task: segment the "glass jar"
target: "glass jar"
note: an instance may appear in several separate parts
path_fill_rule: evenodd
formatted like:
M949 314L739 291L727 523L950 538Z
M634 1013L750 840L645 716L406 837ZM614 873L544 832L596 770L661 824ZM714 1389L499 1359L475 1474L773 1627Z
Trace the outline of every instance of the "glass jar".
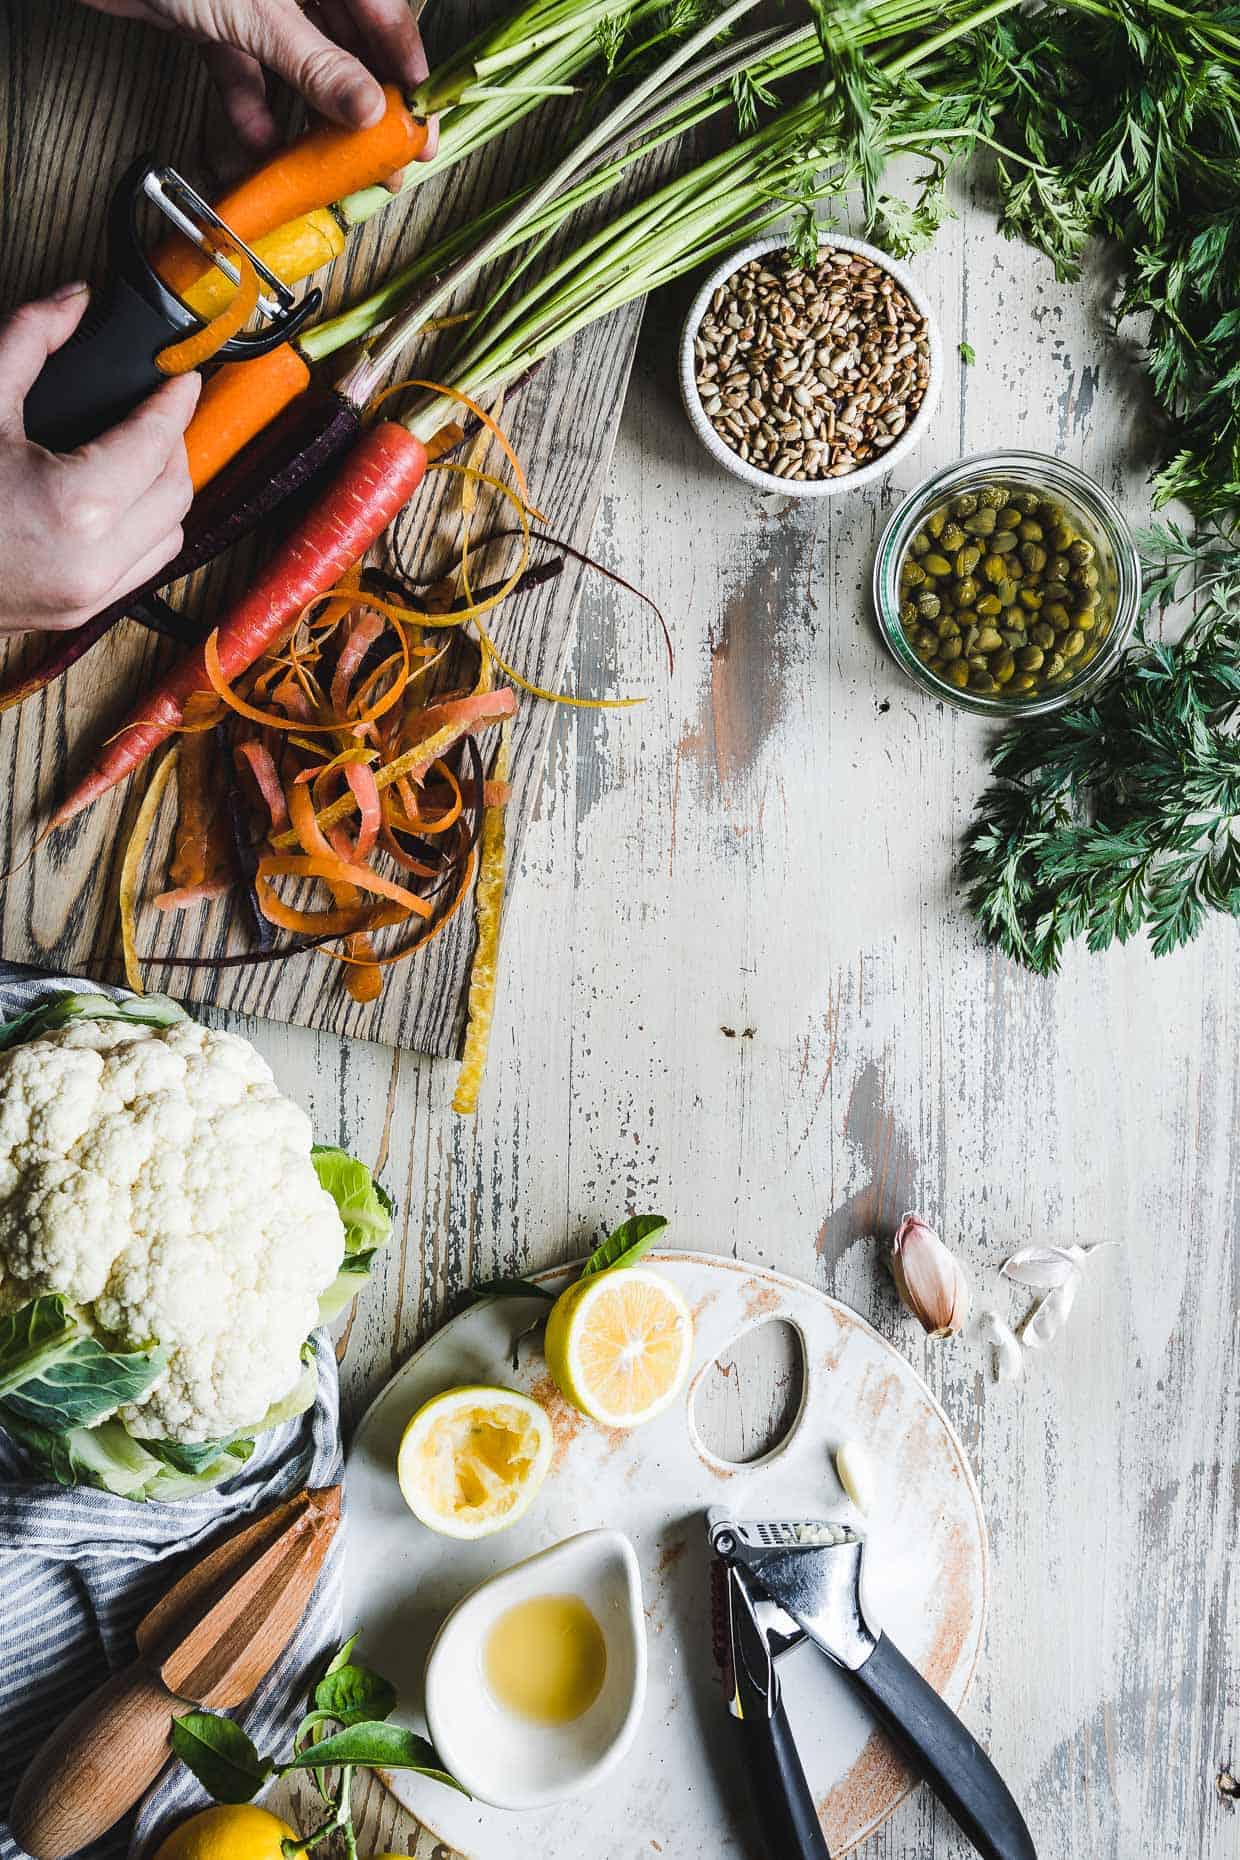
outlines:
M880 538L873 571L873 601L884 641L901 667L920 688L966 711L999 719L1043 715L1061 708L1100 683L1121 659L1139 615L1140 565L1131 529L1113 500L1075 466L1047 454L1001 450L971 456L932 475L894 511ZM992 533L1003 513L1000 492L1010 492L1020 528ZM1007 553L989 553L993 541ZM982 533L990 510L990 532Z

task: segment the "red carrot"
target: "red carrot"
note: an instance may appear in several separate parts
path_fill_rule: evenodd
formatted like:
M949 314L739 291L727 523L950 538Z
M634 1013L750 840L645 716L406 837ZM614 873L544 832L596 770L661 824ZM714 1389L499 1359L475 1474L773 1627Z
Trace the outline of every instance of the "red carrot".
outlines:
M222 673L230 682L238 678L291 629L308 603L330 590L387 527L421 482L428 464L424 445L402 425L383 421L367 430L350 454L342 470L219 625L217 644ZM181 726L186 704L194 693L211 690L202 648L195 648L139 703L109 743L95 768L81 780L54 816L52 826L63 825L134 771L156 747Z

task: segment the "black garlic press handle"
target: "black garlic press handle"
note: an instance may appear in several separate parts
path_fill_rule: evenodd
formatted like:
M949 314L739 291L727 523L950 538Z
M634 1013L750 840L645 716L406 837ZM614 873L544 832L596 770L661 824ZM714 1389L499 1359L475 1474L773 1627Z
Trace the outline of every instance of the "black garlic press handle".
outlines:
M850 1675L867 1696L874 1713L985 1860L1037 1860L1034 1843L1019 1808L993 1764L962 1722L886 1635L881 1635L871 1656Z
M177 336L168 319L126 277L118 274L93 298L72 338L48 359L26 398L24 415L27 438L54 451L66 451L95 438L115 424L165 380L153 358Z
M755 1712L735 1721L743 1744L756 1815L771 1860L830 1860L830 1855L781 1700L771 1716Z

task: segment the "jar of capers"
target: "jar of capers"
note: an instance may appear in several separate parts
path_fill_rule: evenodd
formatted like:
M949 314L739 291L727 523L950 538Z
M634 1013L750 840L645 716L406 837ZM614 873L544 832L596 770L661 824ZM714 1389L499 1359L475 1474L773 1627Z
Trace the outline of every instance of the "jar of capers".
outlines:
M898 661L922 686L968 710L1043 713L1072 699L1105 675L1120 657L1137 618L1140 572L1132 537L1118 508L1093 482L1063 460L1012 451L969 459L929 479L891 518L880 541L874 576L875 603L884 635Z

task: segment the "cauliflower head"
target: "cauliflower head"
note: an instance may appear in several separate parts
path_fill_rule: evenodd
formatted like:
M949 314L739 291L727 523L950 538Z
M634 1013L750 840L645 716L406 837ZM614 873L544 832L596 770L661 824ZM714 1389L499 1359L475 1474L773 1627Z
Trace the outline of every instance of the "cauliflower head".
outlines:
M116 1415L133 1436L190 1444L220 1439L256 1425L299 1383L304 1342L319 1320L319 1298L336 1278L345 1249L345 1223L315 1169L309 1118L279 1092L269 1067L244 1039L181 1018L166 1026L82 1017L0 1053L0 1312L13 1312L45 1294L59 1294L112 1349L139 1350L161 1345L166 1359L156 1381Z

